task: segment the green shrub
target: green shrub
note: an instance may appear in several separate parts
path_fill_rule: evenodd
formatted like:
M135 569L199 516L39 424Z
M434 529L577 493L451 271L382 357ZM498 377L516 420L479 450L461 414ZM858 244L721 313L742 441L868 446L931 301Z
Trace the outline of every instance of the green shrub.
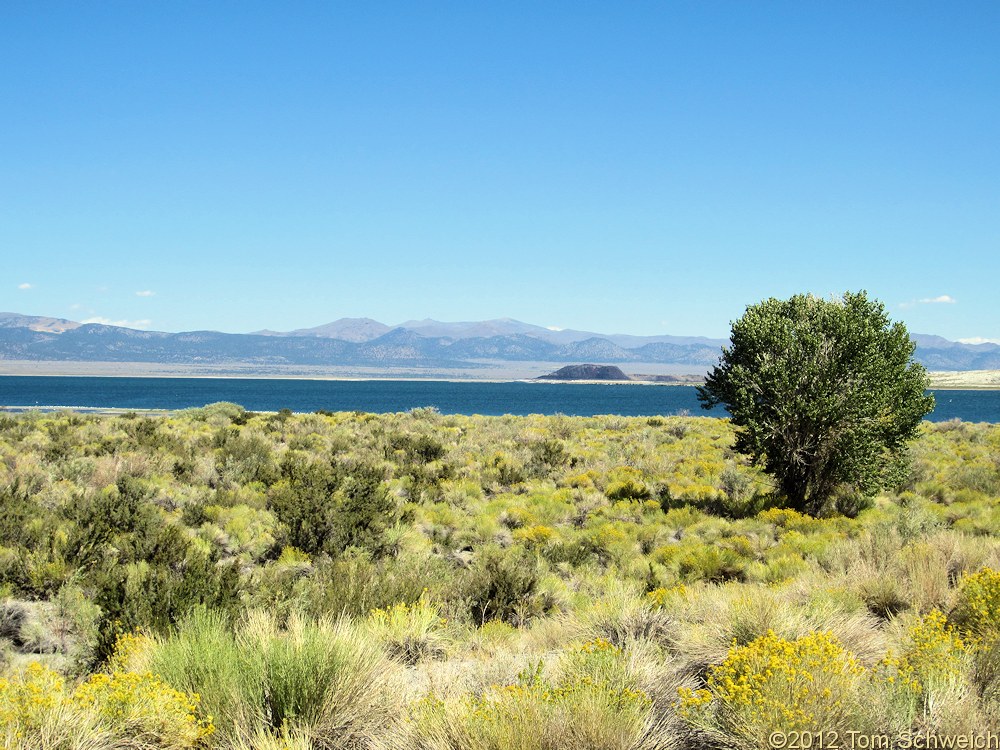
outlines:
M199 548L185 541L178 530L158 537L164 546L148 563L145 559L125 565L108 565L95 578L95 603L102 609L91 666L99 665L110 656L119 637L140 628L148 628L163 633L197 606L210 606L226 613L238 609L242 584L238 567L232 563L220 565Z
M315 748L362 748L392 729L399 715L398 690L391 665L373 640L366 639L346 621L309 620L293 615L282 628L272 615L254 612L232 630L224 620L204 612L181 624L172 635L155 640L145 657L149 667L172 685L204 695L205 709L213 714L221 742L226 745L255 736L285 737L290 736L309 737Z
M436 606L423 598L414 604L398 603L386 609L374 609L368 617L368 626L373 635L385 646L390 656L408 665L413 665L422 660L438 658L445 654L449 638L446 631L447 622L440 615Z
M539 571L537 559L522 549L516 548L506 551L494 546L485 548L477 553L473 566L467 575L463 587L470 617L475 624L480 626L492 620L500 620L516 625L523 624L544 612L544 604L538 595Z
M545 680L541 663L522 672L516 685L493 685L481 695L444 699L431 695L415 704L412 710L410 729L414 746L429 748L481 748L485 750L623 750L642 746L651 739L651 698L634 686L621 662L623 652L604 641L592 641L564 657L563 677L554 681Z
M221 429L216 438L216 464L219 475L229 482L237 484L245 484L251 482L260 482L266 485L277 480L277 467L274 461L270 442L262 435L234 428Z
M748 561L732 550L715 546L699 545L680 555L678 562L680 575L686 581L695 581L702 580L710 582L719 582L731 580L742 580L745 575Z
M381 534L400 519L396 503L384 486L384 472L378 467L365 463L339 464L311 461L304 457L289 453L281 464L282 479L271 488L268 494L268 506L288 529L289 544L311 555L322 553L339 554L352 546L367 550L377 555L384 553Z

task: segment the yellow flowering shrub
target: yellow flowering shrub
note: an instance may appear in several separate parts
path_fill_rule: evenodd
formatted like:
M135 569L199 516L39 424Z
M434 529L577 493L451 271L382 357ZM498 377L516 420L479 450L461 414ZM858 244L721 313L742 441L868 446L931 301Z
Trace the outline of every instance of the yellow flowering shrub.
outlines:
M710 669L705 689L680 688L678 708L680 715L692 724L713 726L753 742L763 742L772 731L802 730L821 731L847 726L859 700L859 686L866 680L867 670L828 632L814 632L792 641L770 632L744 646L731 648L726 660Z
M7 750L103 750L117 745L111 732L100 724L99 717L75 704L66 693L63 679L55 672L37 663L33 663L24 669L13 673L0 680L0 746Z
M985 637L1000 631L1000 572L987 567L975 573L965 576L962 580L956 605L949 616L949 620L963 635Z
M65 700L64 681L57 673L35 662L31 664L22 671L0 680L0 737L6 736L9 740L23 738L44 724L49 714L61 707ZM9 741L5 746L11 746Z
M114 744L113 736L151 749L178 750L201 747L213 731L210 719L202 720L196 716L198 697L176 691L154 675L129 672L100 673L93 675L72 691L67 691L64 679L52 670L37 663L33 663L22 671L0 680L0 742L4 748L34 748L47 746L53 737L68 747L103 747L102 743Z
M873 670L873 679L879 696L888 702L890 715L903 719L905 725L911 724L915 717L927 713L935 702L938 691L948 688L965 678L969 660L966 645L940 611L933 610L918 621L909 631L906 645L899 655L890 652Z
M898 656L889 654L879 666L886 682L904 687L920 693L940 682L961 679L966 665L966 645L940 611L932 610L910 629L908 647Z
M198 746L215 731L209 718L199 720L197 713L200 697L196 694L186 694L172 688L152 673L115 672L94 674L74 691L72 698L77 705L94 710L115 734L133 739L141 739L148 745L159 748L192 748Z
M0 738L4 739L3 747L10 748L49 746L45 737L57 737L69 747L77 747L76 738L85 738L87 742L79 747L103 747L102 742L113 743L112 737L139 743L144 747L174 750L201 747L214 730L210 717L203 719L198 716L199 696L180 692L167 685L158 675L133 671L134 664L141 659L149 643L148 637L137 632L119 636L114 652L105 665L107 671L92 675L72 690L67 689L65 681L57 672L34 662L22 671L0 680Z
M651 606L657 609L667 609L688 598L688 589L683 583L670 587L661 587L647 593L646 600Z
M759 559L761 556L761 545L745 535L736 534L725 539L720 544L725 548L746 559Z
M553 539L556 533L554 529L548 526L542 525L533 525L516 529L513 533L513 537L516 542L521 542L528 546L543 546Z
M151 645L151 638L140 631L120 634L115 642L114 650L104 665L104 671L110 673L121 671L135 671L137 662L141 662Z
M511 529L517 529L537 523L537 519L531 511L526 508L513 505L504 510L499 517L501 523Z
M599 472L591 470L584 473L567 477L561 480L560 484L573 488L586 489L591 489L595 487L600 478Z
M632 685L622 659L623 649L604 638L596 638L583 643L579 648L567 650L562 659L563 684L586 685L602 685L611 690L628 691Z
M804 531L814 528L818 523L816 519L789 508L773 508L761 512L755 517L760 521L772 524L777 527L789 530Z

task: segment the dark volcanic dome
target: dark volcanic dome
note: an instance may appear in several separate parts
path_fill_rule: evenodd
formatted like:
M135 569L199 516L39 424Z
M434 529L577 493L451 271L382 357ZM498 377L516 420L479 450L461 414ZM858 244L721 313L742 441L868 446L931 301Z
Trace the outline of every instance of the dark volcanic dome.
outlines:
M582 364L578 365L571 365L561 368L555 372L547 375L541 376L536 379L555 380L593 380L616 381L628 381L632 379L616 366L591 364Z

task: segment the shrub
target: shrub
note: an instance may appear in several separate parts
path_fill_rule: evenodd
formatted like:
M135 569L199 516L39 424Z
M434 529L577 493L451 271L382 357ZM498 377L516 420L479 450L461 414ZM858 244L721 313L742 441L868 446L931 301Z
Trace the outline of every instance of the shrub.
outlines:
M219 475L231 482L242 484L253 482L271 483L277 479L277 468L273 459L271 445L262 435L251 432L244 432L235 428L220 430L216 438L217 448L216 464Z
M144 748L148 747L177 749L197 747L215 731L210 719L199 718L197 714L200 697L195 694L185 694L168 686L161 678L151 673L115 672L95 674L79 686L73 694L73 701L82 707L91 709L100 717L100 721L121 741L121 747Z
M514 685L494 685L479 696L468 695L446 701L432 694L416 703L412 711L411 731L414 745L427 748L481 748L485 750L576 750L583 747L593 750L622 750L639 747L649 740L651 700L645 693L624 683L621 651L605 641L592 641L565 656L567 663L562 679L550 681L543 678L543 664L524 670Z
M282 571L280 566L270 565L257 575L261 587L253 601L254 606L282 606L287 609L296 606L314 617L346 615L364 617L373 609L388 608L398 603L414 604L426 594L438 602L448 594L450 599L461 598L461 585L455 581L456 572L449 562L435 556L408 554L395 558L372 559L371 555L360 553L347 555L334 560L320 559L310 574L301 572L301 568ZM271 583L275 574L284 581L284 589L281 582Z
M971 678L976 691L983 701L995 711L1000 710L1000 634L995 633L976 643L972 653L972 665Z
M724 662L710 669L706 689L680 688L679 713L694 726L714 728L760 747L766 747L769 735L775 731L803 730L816 731L862 731L864 727L861 718L861 687L866 679L866 669L829 633L815 632L791 641L770 632L744 646L732 648Z
M622 648L637 640L647 640L664 647L674 644L677 626L675 619L662 607L671 598L666 589L659 589L644 597L636 597L625 592L619 593L611 592L592 608L581 615L582 624L601 641L606 641L616 648Z
M985 636L1000 631L1000 572L987 567L974 574L965 576L961 583L957 603L950 613L948 619L961 633L973 636Z
M100 726L94 713L85 711L71 701L65 691L64 681L57 673L37 663L31 663L23 670L0 679L0 743L7 750L104 750L113 745L113 738L107 729Z
M41 727L45 714L53 709L64 700L64 680L55 672L33 661L24 671L0 680L0 726L7 730L9 736L21 728L26 729Z
M24 645L23 629L27 622L29 616L28 605L23 602L9 600L0 602L0 639L9 640L16 648Z
M867 608L872 614L888 621L911 606L903 589L903 584L896 575L887 572L877 574L861 584L859 593Z
M660 587L648 592L646 596L648 604L656 609L671 609L686 599L688 595L688 588L683 584L678 584L671 587Z
M327 749L363 747L393 726L399 712L392 668L375 642L364 637L345 621L309 620L293 615L283 629L272 615L253 613L232 632L218 617L203 614L181 625L173 635L156 641L149 655L150 666L173 684L212 696L219 732L226 742L255 735L286 736L308 736L316 747Z
M514 540L529 546L543 547L549 543L556 534L555 530L548 526L542 525L534 525L515 529L513 535Z
M321 553L340 554L350 547L365 549L377 555L383 555L382 534L399 519L396 503L383 485L384 473L378 466L362 463L333 465L323 462L314 462L297 455L287 455L281 466L283 478L270 489L268 497L269 507L288 529L290 545L312 555Z
M695 581L702 580L710 582L719 582L731 580L743 580L748 562L737 553L730 549L706 545L699 545L681 555L679 559L679 572L685 581Z
M518 626L543 613L545 608L538 594L539 573L537 560L524 550L516 548L505 552L497 547L488 547L479 552L465 582L464 589L470 616L473 622L480 626L491 620L501 620Z
M0 738L5 748L86 750L104 748L147 750L184 750L201 746L214 730L210 722L197 716L198 696L178 692L153 674L122 671L94 674L71 693L66 690L63 679L46 667L33 663L23 671L0 681Z
M412 665L424 659L441 657L446 653L447 636L445 630L447 623L439 614L436 606L423 598L414 604L398 603L386 609L374 609L369 617L368 623L376 638L385 645L390 655L408 665Z
M628 478L623 480L611 482L606 489L605 494L611 501L646 500L651 498L652 494L648 487L642 482L631 478Z
M180 623L170 636L157 638L131 654L122 653L122 648L128 641L120 642L116 657L136 669L148 669L161 676L172 686L201 696L201 707L206 714L212 716L219 736L225 738L236 736L245 728L263 724L263 689L258 656L250 658L235 636L228 620L217 612L198 609Z
M95 602L102 608L92 665L98 665L110 656L117 640L121 635L137 628L149 628L163 633L197 606L215 607L224 612L237 609L241 587L240 572L234 563L219 564L195 545L176 526L166 526L148 542L157 544L155 557L126 565L110 565L97 576Z
M940 611L935 610L922 617L909 631L906 646L899 656L889 654L879 663L877 676L892 701L893 713L911 718L929 712L938 694L952 685L963 680L967 665L967 647Z
M528 467L535 476L546 476L554 470L559 468L572 461L562 441L557 439L546 439L529 444L530 459Z

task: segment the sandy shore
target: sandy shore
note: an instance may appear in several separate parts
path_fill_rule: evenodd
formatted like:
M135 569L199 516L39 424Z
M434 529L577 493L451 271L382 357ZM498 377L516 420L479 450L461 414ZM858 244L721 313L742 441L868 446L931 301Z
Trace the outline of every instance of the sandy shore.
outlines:
M930 373L932 388L939 389L961 390L968 389L1000 389L1000 370L975 370L973 371L938 371Z

